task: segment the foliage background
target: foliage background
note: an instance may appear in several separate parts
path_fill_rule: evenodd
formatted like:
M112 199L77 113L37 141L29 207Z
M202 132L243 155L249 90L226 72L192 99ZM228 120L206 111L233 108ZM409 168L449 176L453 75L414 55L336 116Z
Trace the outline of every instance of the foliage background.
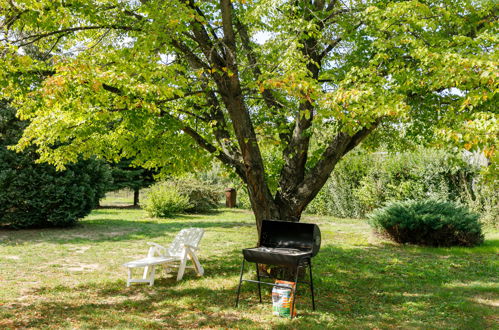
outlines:
M256 217L271 216L283 219L299 219L303 210L325 183L337 161L375 130L379 138L391 139L393 132L421 144L444 143L485 152L490 159L496 159L497 134L498 74L496 45L498 40L496 4L492 1L362 1L188 1L15 1L0 0L0 15L4 29L0 30L1 93L13 99L23 117L32 120L17 148L21 150L35 144L43 160L63 167L80 155L99 155L113 161L129 157L145 168L166 167L175 174L216 159L233 168L248 185ZM277 149L280 157L268 157L266 148L271 145ZM36 56L31 55L29 47L40 49ZM269 36L264 41L256 39L263 35Z
M398 153L375 153L359 152L349 155L337 165L331 177L318 195L307 208L306 212L341 217L364 217L367 213L392 201L401 201L411 199L426 199L431 198L446 201L454 201L468 206L482 215L482 221L496 226L499 213L499 199L496 193L499 189L499 183L481 175L483 169L464 160L460 154L442 150L428 149L417 150Z

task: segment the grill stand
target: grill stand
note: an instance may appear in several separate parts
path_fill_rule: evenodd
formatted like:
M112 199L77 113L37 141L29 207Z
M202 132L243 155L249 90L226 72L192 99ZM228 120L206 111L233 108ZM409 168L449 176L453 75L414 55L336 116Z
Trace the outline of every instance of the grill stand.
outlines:
M310 284L309 285L311 291L312 301L312 307L315 312L315 304L314 293L313 280L311 258L307 258L303 259L296 265L295 270L295 277L294 281L295 285L292 291L293 301L290 313L290 317L292 320L294 312L296 297L296 292L299 281L298 280L299 268L307 265L308 263L309 269L309 274L310 282L300 281L300 283ZM243 275L245 263L245 259L243 257L240 274L240 279L238 287L235 307L238 308L240 293L242 282L258 283L259 302L262 303L261 290L261 284L269 285L274 287L278 287L282 288L289 289L289 287L283 285L261 281L258 267L258 263L255 263L256 267L257 281L253 280L243 279Z

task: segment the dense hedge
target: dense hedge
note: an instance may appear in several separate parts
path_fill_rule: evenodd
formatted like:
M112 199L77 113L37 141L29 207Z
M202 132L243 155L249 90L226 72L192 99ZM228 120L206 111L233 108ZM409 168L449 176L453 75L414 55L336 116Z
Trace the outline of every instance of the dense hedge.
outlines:
M45 164L34 164L38 155L31 149L19 154L7 149L7 145L15 144L22 131L23 125L15 117L15 111L4 104L0 104L0 227L18 228L62 227L72 225L79 219L87 215L103 196L110 179L109 169L104 163L96 160L83 160L73 165L68 166L67 170L57 172L53 166Z
M374 209L392 201L433 198L442 200L457 201L467 205L493 221L498 210L497 204L498 198L494 192L495 188L480 181L479 168L471 165L463 160L461 156L439 150L424 149L416 151L395 154L379 153L371 154L363 153L351 154L346 157L336 166L331 177L316 198L307 208L307 212L342 217L362 217Z
M199 213L209 211L218 207L223 195L223 188L217 185L211 185L196 179L175 179L156 183L148 190L145 204L145 208L151 216L158 217L167 217L177 213Z
M470 211L465 207L457 205L453 203L434 200L423 200L421 201L413 201L395 202L391 203L385 207L375 211L368 216L369 222L378 232L387 236L398 243L408 243L431 246L474 246L483 242L483 236L479 220L479 215Z

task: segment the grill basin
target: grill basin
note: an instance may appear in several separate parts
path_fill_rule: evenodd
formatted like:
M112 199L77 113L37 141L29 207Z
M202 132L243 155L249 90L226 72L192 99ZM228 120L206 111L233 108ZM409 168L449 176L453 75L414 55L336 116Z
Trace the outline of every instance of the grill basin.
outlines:
M305 259L311 257L311 253L306 251L302 251L297 249L287 248L276 248L259 247L255 248L251 248L243 249L243 255L246 261L264 264L279 265L291 267L291 266L295 266Z
M314 224L300 223L269 220L263 220L260 235L260 247L243 249L243 255L246 260L251 262L292 267L297 265L303 261L316 255L320 249L321 239L321 234L318 226Z

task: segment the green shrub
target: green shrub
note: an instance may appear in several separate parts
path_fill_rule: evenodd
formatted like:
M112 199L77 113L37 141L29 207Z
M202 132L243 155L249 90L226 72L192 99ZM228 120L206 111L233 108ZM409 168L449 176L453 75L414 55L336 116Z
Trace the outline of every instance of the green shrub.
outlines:
M307 212L324 215L331 215L344 218L351 217L362 217L366 212L366 207L354 194L355 190L361 185L361 181L368 173L373 166L374 161L372 157L367 157L363 154L350 154L336 166L331 176L326 184L320 192L307 208Z
M244 209L251 210L251 203L247 189L248 188L244 185L240 185L238 190L237 188L237 195L236 204L238 208Z
M176 186L170 182L161 182L154 185L149 189L145 205L145 210L153 217L169 217L175 214L184 212L191 207L188 196L182 194Z
M160 217L167 217L177 213L199 213L208 211L218 207L223 194L223 190L220 186L206 184L198 180L191 178L185 179L185 178L156 183L148 190L145 208L151 216Z
M178 190L181 194L187 196L189 201L190 206L185 210L190 213L200 213L209 211L218 207L222 198L224 189L222 187L215 184L209 184L193 178L186 179L178 179L171 182Z
M488 226L488 227L499 228L499 180L496 179L487 181L482 177L478 177L473 184L473 188L471 192L474 198L470 198L471 202L469 204L471 208L481 214L481 222Z
M479 215L470 211L465 206L459 206L453 203L428 199L430 200L393 202L384 207L375 211L368 216L369 222L378 232L386 236L399 243L409 243L421 245L436 246L472 246L477 245L483 242L483 236L479 219Z
M75 224L77 220L89 214L94 207L98 205L98 200L104 196L106 187L110 180L109 171L105 164L94 160L81 161L77 164L69 166L65 171L58 172L50 165L33 163L35 158L31 153L15 154L10 151L0 151L0 226L18 229L25 228L66 227Z
M498 205L497 184L493 187L482 182L480 175L480 168L464 161L460 155L452 154L446 151L430 149L421 149L414 151L394 154L386 153L377 153L371 154L364 152L349 154L337 164L329 180L316 197L307 208L306 212L341 217L363 217L379 205L392 201L415 200L428 198L452 201L467 205L475 211L482 214L482 219L488 223L497 222Z
M16 119L14 110L0 100L0 227L19 229L23 228L66 227L75 224L79 218L86 216L104 195L106 188L110 183L111 178L108 166L102 162L94 159L82 160L75 164L68 165L66 171L57 171L53 166L45 164L36 164L37 155L33 148L29 148L20 154L7 149L8 145L16 144L25 124Z

